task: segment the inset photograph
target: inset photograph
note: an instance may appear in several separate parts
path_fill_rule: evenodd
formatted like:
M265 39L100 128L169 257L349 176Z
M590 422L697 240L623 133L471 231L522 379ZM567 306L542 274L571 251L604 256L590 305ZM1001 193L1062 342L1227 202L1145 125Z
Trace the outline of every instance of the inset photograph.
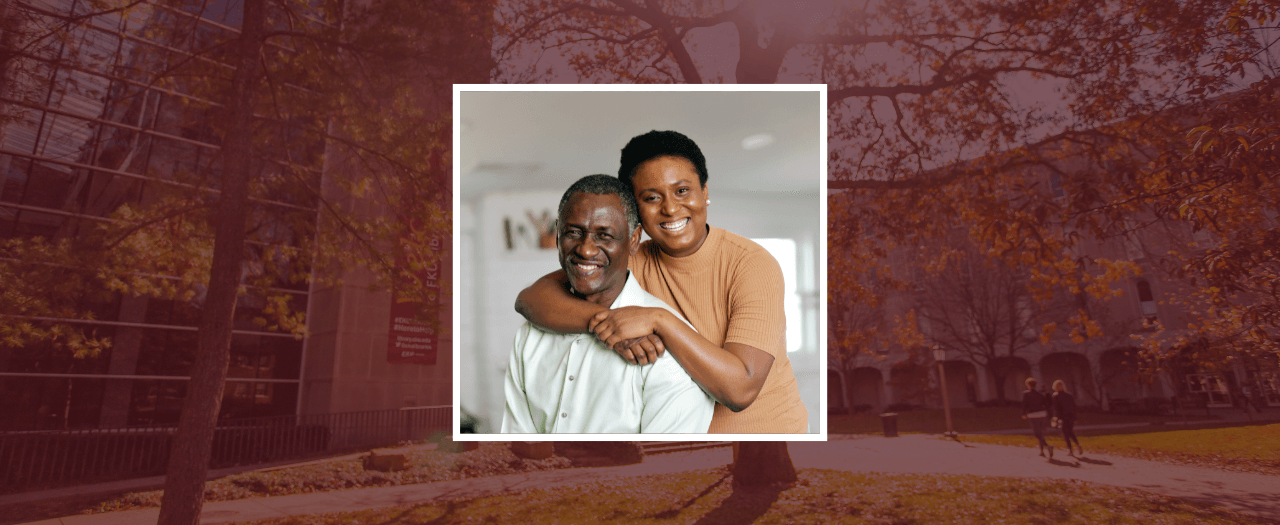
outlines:
M547 86L455 85L455 382L458 440L510 440L513 435L558 434L555 440L825 440L825 435L825 86Z

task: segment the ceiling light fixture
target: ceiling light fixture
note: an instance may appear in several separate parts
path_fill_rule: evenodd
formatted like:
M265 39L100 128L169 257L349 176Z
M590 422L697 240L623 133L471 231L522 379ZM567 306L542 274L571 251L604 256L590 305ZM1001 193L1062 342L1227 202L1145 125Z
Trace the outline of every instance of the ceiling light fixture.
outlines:
M765 133L758 133L747 137L742 140L742 148L745 150L754 150L762 148L769 145L774 142L774 138L771 134Z

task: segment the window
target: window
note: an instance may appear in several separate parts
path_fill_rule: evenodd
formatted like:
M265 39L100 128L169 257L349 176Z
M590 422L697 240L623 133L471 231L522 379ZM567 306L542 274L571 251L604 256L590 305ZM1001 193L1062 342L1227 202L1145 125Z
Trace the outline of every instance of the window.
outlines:
M1124 235L1124 246L1126 258L1132 261L1136 261L1144 258L1145 255L1142 249L1141 244L1136 231L1131 231Z
M803 345L803 338L802 327L805 323L801 313L801 298L797 290L797 248L795 240L791 239L751 239L766 249L777 261L781 267L783 273L785 285L784 291L785 295L784 308L787 321L786 328L787 352L793 352L799 350Z
M1274 370L1261 370L1254 368L1246 368L1246 388L1249 388L1248 396L1255 402L1260 402L1269 406L1280 406L1280 373Z
M933 336L932 326L931 326L928 315L928 310L924 308L920 308L917 312L916 318L917 326L917 331L922 335L929 338Z
M254 383L254 392L255 404L270 404L272 399L272 385L268 383Z
M1212 244L1212 236L1207 228L1201 228L1201 229L1193 231L1193 239L1197 247L1202 248L1209 248Z
M1066 193L1062 183L1062 178L1057 172L1052 172L1049 177L1050 186L1053 196L1058 199L1062 199L1066 197Z
M1228 392L1226 384L1222 377L1215 374L1187 374L1186 379L1189 392L1203 394L1206 396L1209 406L1230 406L1230 396Z
M1156 306L1150 285L1146 280L1139 280L1137 283L1137 289L1143 317L1153 321L1157 319L1157 315Z
M1257 383L1261 395L1269 406L1280 406L1280 375L1275 372L1263 373Z

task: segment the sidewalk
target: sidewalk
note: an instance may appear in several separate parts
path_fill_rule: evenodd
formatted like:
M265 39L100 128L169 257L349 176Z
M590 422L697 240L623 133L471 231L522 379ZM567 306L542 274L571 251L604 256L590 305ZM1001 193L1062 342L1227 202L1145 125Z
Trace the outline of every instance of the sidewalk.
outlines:
M1214 505L1280 522L1280 476L1236 473L1088 453L1079 461L1069 457L1047 461L1030 448L960 443L929 435L914 434L896 438L832 436L833 442L791 442L789 449L796 468L821 468L860 472L927 474L964 474L1011 477L1069 479L1132 488ZM635 476L681 472L717 467L731 462L731 450L723 448L648 456L642 464L617 467L567 469L433 483L209 503L204 506L201 524L216 524L319 513L340 512L400 505L473 498L533 489L541 489ZM123 512L74 516L37 522L41 525L129 525L155 522L159 509L143 509Z

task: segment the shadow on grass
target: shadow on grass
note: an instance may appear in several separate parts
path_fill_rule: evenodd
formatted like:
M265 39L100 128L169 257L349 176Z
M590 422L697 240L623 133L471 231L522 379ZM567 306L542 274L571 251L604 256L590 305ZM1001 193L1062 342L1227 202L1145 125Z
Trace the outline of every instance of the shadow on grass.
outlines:
M778 498L779 494L793 485L789 483L783 483L757 487L745 487L735 483L733 487L733 492L718 506L697 520L694 525L732 525L748 523L752 523L764 515Z
M446 523L446 520L456 513L458 507L455 501L450 501L441 516L431 520L418 522L410 520L411 514L423 507L430 507L430 504L411 506L403 509L400 514L375 525L437 525Z
M1257 493L1237 494L1219 494L1185 497L1175 499L1195 506L1194 514L1205 523L1214 522L1220 520L1224 522L1239 522L1242 514L1246 516L1255 523L1276 525L1280 525L1280 512L1276 511L1274 495ZM1224 503L1230 503L1236 506L1236 510L1223 508ZM1136 486L1145 490L1152 490L1153 486L1145 486L1140 484Z
M680 506L660 512L652 516L653 518L664 519L670 519L676 517L678 514L709 494L728 479L732 476L728 472L716 481L708 486L701 492Z

